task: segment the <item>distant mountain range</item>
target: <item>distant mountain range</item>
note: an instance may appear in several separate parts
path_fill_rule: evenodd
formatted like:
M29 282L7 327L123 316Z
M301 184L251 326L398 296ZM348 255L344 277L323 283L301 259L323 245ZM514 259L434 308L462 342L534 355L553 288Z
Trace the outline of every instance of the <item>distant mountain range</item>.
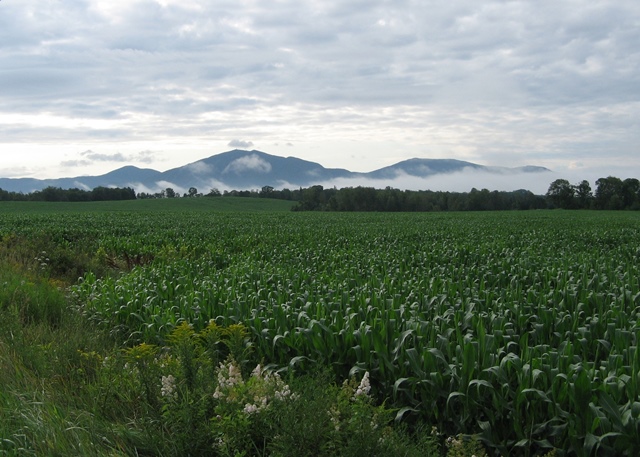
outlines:
M155 192L170 187L177 191L182 191L194 187L206 194L211 188L224 189L257 189L267 186L278 188L290 188L303 187L330 182L337 179L361 178L375 180L389 180L404 176L424 178L438 174L454 173L469 169L479 172L509 174L550 172L548 168L533 166L512 168L498 167L489 167L464 161L449 159L410 159L367 173L352 172L346 169L326 168L317 163L293 157L286 158L265 153L260 151L233 150L206 158L196 162L162 172L151 169L126 166L99 176L82 176L69 178L47 179L19 178L0 178L0 188L7 191L28 193L51 186L65 189L76 188L89 190L99 186L110 187L132 187L138 192Z

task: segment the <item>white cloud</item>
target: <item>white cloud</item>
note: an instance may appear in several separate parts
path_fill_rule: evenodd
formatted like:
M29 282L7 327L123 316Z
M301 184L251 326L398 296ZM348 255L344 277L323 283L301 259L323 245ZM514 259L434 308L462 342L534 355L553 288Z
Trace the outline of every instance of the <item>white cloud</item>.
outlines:
M537 194L545 194L550 184L555 179L555 173L544 172L540 173L490 173L465 169L464 171L452 173L434 175L426 178L417 177L399 173L393 179L368 179L364 178L346 179L338 179L321 183L325 188L335 187L339 188L363 186L365 187L384 188L388 186L404 190L425 190L459 192L469 192L472 188L503 191L511 191L525 189Z
M250 171L262 173L268 173L272 170L271 164L261 158L256 153L248 156L244 156L231 162L223 171L223 173L228 173L233 172L238 174L246 171Z
M214 170L213 166L203 161L199 161L187 165L186 168L190 171L195 174L206 174L210 173Z
M87 191L92 190L91 187L90 187L83 183L79 181L75 181L74 184L75 187Z
M156 187L154 192L159 192L168 188L169 188L173 189L176 193L176 194L180 195L186 192L186 189L171 182L162 180L156 182Z

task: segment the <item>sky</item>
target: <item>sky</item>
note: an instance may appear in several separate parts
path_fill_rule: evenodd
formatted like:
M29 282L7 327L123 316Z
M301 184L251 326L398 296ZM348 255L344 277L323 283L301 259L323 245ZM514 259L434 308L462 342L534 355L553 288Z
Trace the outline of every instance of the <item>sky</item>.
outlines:
M163 171L233 149L254 149L280 156L294 156L330 167L367 172L411 158L451 158L492 166L538 165L552 169L554 176L576 182L610 176L640 178L640 5L637 0L451 0L61 0L1 0L0 5L0 177L50 178L102 174L128 164ZM548 179L537 187L548 187Z

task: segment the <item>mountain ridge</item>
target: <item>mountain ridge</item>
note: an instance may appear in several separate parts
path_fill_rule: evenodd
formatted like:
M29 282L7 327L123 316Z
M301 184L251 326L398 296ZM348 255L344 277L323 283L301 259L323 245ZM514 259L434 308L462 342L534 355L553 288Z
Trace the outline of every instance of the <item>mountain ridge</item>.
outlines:
M275 188L294 187L306 187L338 180L361 178L373 180L387 180L405 176L424 178L441 174L448 174L470 170L492 174L510 174L550 172L547 168L529 165L514 168L486 166L455 159L438 159L412 158L369 172L354 172L341 168L327 168L318 163L291 156L287 157L278 156L255 150L234 149L161 172L153 169L126 165L101 175L46 179L24 178L0 178L0 188L7 191L28 193L50 187L92 189L96 187L132 187L138 192L153 192L170 187L180 191L194 187L206 192L211 189L252 189L270 186Z

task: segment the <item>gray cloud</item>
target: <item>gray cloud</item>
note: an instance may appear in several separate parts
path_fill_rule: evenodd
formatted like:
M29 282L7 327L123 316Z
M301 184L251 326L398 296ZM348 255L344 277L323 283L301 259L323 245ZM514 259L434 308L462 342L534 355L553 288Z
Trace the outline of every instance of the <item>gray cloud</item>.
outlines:
M640 73L640 5L635 2L556 2L551 0L508 2L495 0L443 2L383 1L269 2L141 0L127 2L62 0L54 4L28 0L0 3L0 88L0 143L79 144L100 152L67 158L63 166L85 166L115 162L156 163L158 154L137 155L129 151L170 147L187 162L199 160L205 145L251 148L254 142L237 139L225 144L219 138L250 138L259 144L281 143L284 137L307 152L305 158L320 161L339 140L367 153L372 143L396 144L395 152L370 158L378 166L415 156L445 156L509 166L531 163L551 166L584 158L588 163L613 154L638 166L640 91L636 76Z
M103 153L95 152L92 150L87 150L76 154L81 158L77 159L65 160L61 162L62 166L69 167L79 167L93 164L97 162L122 163L135 163L139 162L144 163L152 163L156 155L153 151L142 151L137 153L125 154L119 152L111 153Z
M253 147L254 143L250 141L247 141L235 139L231 140L228 144L228 146L235 148L246 149Z
M118 162L122 162L127 160L123 154L119 153L106 154L100 153L95 152L91 150L86 150L88 151L81 152L80 156L90 161L99 161Z

